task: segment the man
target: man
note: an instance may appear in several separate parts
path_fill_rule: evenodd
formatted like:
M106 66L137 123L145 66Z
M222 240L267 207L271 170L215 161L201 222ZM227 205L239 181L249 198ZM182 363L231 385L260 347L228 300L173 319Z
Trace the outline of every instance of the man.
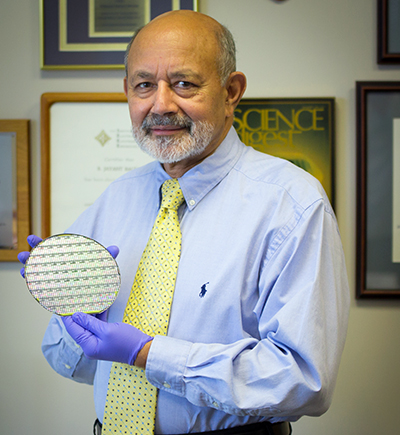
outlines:
M113 183L104 193L67 231L91 237L106 246L114 244L120 248L118 259L122 280L120 295L107 313L107 320L81 314L62 319L53 315L43 341L43 351L51 366L60 374L80 382L93 383L96 410L99 421L104 423L107 392L113 360L144 368L147 381L158 389L155 434L179 434L212 431L226 433L290 433L289 421L295 421L303 415L321 415L330 404L346 333L349 298L343 253L334 213L319 183L307 173L287 162L258 152L242 144L232 127L234 111L246 88L245 75L235 70L234 47L230 33L210 17L190 11L176 11L158 17L139 31L128 50L124 83L135 138L141 148L159 160L129 173ZM182 242L167 336L151 336L130 325L121 323L137 269L159 208L161 184L170 179L178 179L185 200L178 210Z

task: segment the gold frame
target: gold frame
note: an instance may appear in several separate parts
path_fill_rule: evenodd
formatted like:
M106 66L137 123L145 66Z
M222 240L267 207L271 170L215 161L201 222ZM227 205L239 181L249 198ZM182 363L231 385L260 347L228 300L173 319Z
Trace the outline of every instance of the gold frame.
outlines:
M18 261L17 255L21 251L30 249L26 239L31 230L30 203L29 146L29 120L25 119L20 119L16 120L0 120L0 132L16 132L16 138L17 166L16 172L17 184L17 247L14 249L0 249L0 261Z

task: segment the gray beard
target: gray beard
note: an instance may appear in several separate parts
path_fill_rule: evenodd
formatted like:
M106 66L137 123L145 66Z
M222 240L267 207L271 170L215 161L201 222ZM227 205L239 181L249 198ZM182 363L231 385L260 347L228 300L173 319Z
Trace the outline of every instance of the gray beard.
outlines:
M189 117L178 115L165 116L155 115L148 115L145 119L140 127L136 127L132 126L132 133L138 145L142 150L161 163L175 163L188 158L197 156L203 153L203 152L209 144L211 140L214 126L211 123L204 121L193 122ZM151 137L151 132L150 127L159 125L169 125L185 127L188 131L178 138L167 136Z

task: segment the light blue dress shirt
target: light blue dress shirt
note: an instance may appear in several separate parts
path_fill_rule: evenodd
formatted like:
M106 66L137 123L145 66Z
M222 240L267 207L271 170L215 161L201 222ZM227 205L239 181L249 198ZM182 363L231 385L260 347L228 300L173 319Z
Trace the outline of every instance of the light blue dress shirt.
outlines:
M167 337L155 336L148 358L146 371L147 379L159 389L156 423L156 433L185 433L226 428L266 420L274 422L287 420L294 421L304 415L319 415L326 411L331 401L347 327L349 293L343 252L336 220L330 204L318 181L287 161L268 156L242 144L232 128L216 152L183 175L179 180L186 201L180 210L182 238L182 249ZM99 199L81 215L67 231L89 236L106 246L114 244L120 247L118 261L122 279L120 294L109 311L108 322L121 321L139 261L146 244L160 205L160 187L169 176L157 161L128 173L112 183ZM88 360L65 331L59 318L53 315L43 341L43 352L52 367L60 374L80 382L93 383L97 416L102 422L111 362Z

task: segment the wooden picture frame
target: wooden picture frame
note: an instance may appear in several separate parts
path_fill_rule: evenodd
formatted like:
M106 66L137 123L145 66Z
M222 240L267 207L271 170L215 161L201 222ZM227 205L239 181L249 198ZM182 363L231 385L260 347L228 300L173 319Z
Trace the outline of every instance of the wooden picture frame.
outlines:
M399 230L398 220L399 213L400 163L399 159L400 149L400 82L356 82L357 140L357 187L356 290L356 298L400 298L400 283Z
M100 195L110 182L127 171L147 163L153 159L141 151L133 140L127 100L123 93L44 93L41 100L41 141L42 177L42 237L46 237L66 230L81 213ZM257 130L263 135L273 133L278 134L281 139L290 135L296 136L286 153L277 155L292 161L320 179L333 205L334 198L334 98L279 98L277 99L243 99L235 112L234 126L244 143L269 154L276 155L274 147L261 147L248 132L245 123L250 122L251 133ZM269 131L265 126L254 127L267 111L282 120L282 125ZM281 151L285 147L279 146ZM294 115L295 121L291 120Z
M115 178L136 167L146 164L152 159L138 148L132 136L128 105L124 93L44 93L41 98L41 167L42 221L41 236L45 237L64 232L83 211L96 199Z
M1 170L0 189L1 198L2 203L0 207L0 235L2 233L0 251L0 261L18 261L17 254L21 251L30 249L26 239L31 230L30 205L29 136L29 120L25 119L9 119L7 120L0 120L1 149L4 154L0 157L4 166Z
M400 0L377 0L378 12L378 19L377 28L378 32L377 43L377 60L378 64L400 64Z

